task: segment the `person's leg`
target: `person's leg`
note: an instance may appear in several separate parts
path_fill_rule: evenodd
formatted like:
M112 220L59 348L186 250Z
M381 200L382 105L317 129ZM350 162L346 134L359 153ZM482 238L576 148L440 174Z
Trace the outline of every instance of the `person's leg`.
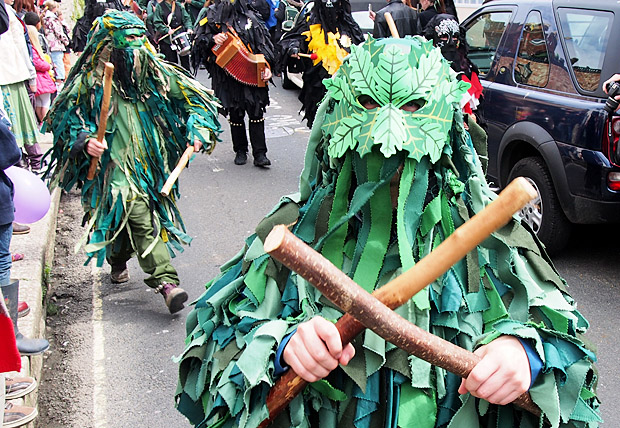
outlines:
M265 136L264 123L264 118L262 113L258 116L250 116L249 123L250 140L252 147L252 152L254 159L254 166L265 167L271 165L270 161L266 156L267 149Z
M185 70L190 71L190 56L188 55L184 55L186 56L179 56L181 65Z
M139 197L133 201L128 221L127 228L133 247L137 254L139 263L143 271L150 276L144 280L147 285L163 295L170 312L174 313L182 309L187 298L187 293L178 286L179 282L178 274L172 265L168 250L158 231L156 234L152 222L152 214L146 201Z
M248 143L244 117L246 113L241 109L230 109L229 114L229 120L233 149L235 151L236 155L234 163L238 165L244 165L247 161Z
M35 111L38 120L40 124L43 120L49 109L51 102L51 96L50 92L45 94L41 94L35 97Z
M167 43L163 41L159 43L160 52L164 55L166 61L176 64L178 64L178 58L176 52L171 47L170 43Z
M10 250L10 244L12 236L12 223L8 223L10 224L0 225L0 286L9 284L12 264L12 260Z
M41 148L37 142L33 144L25 144L24 148L27 154L28 162L32 171L41 171L41 163L43 156L43 152Z
M118 284L128 282L130 278L127 266L127 262L132 256L134 252L126 228L125 228L119 232L119 233L112 243L106 248L106 258L111 267L110 278L112 283Z
M63 59L64 57L64 52L60 51L53 51L49 53L54 65L54 69L57 86L61 86L65 79L65 72Z

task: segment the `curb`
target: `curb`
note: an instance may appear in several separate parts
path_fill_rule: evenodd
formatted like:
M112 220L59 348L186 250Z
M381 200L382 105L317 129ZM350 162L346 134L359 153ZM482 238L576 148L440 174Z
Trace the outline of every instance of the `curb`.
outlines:
M62 191L58 187L51 193L51 202L49 210L45 217L32 225L30 233L23 235L14 235L11 240L11 253L17 252L25 254L24 260L12 263L11 278L20 280L19 295L19 300L27 302L31 309L30 314L18 320L18 326L21 333L25 336L31 338L45 337L45 325L46 309L44 305L44 288L47 288L46 277L53 262L57 219ZM19 374L34 377L40 385L43 363L43 354L35 356L21 356L22 368ZM22 399L25 405L37 408L38 396L38 388ZM30 428L35 427L36 419L26 426ZM47 352L54 352L51 348Z

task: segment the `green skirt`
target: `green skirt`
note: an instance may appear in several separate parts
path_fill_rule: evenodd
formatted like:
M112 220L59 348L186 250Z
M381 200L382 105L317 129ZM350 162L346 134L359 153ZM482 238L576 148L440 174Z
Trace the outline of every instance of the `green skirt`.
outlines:
M37 139L38 131L33 107L30 101L24 82L14 83L0 86L3 94L4 108L12 125L10 130L15 136L18 145L21 149L25 145L29 146L37 143Z

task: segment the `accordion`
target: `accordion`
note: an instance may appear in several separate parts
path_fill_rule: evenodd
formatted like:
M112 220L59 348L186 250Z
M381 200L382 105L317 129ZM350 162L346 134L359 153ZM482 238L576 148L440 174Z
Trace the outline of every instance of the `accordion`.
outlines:
M252 54L240 39L236 33L232 29L226 33L226 41L220 45L216 44L212 50L216 57L216 64L223 69L228 74L236 80L244 84L257 87L265 87L266 83L261 76L264 70L269 67L263 54Z

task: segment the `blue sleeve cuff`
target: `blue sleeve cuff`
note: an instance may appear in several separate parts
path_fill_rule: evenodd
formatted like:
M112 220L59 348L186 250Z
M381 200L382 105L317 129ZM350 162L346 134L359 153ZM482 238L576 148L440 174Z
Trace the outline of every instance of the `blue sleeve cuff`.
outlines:
M282 360L282 354L284 349L292 336L296 331L296 329L283 338L276 352L274 363L274 375L278 377L288 370L289 366L285 364Z
M543 363L541 359L534 349L534 348L530 341L525 339L517 338L522 345L527 355L529 362L531 374L531 379L530 388L531 388L543 367Z

